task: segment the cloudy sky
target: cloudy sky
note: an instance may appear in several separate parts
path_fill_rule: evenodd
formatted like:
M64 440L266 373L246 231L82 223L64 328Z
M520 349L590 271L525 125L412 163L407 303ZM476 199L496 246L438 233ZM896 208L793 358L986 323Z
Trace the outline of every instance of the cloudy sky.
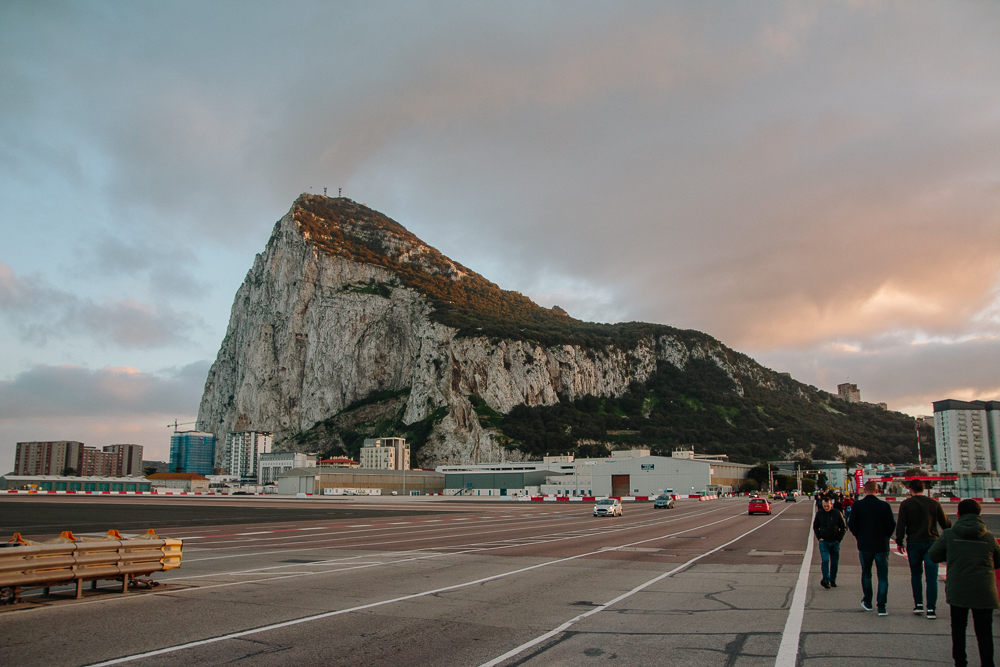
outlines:
M930 414L932 400L1000 397L1000 4L978 2L315 2L55 2L7 0L0 5L0 471L10 470L18 440L75 439L94 445L137 441L152 459L167 457L170 421L194 421L206 373L224 334L233 295L276 222L299 193L331 188L393 217L430 244L504 287L594 321L644 320L703 330L775 369L832 392L844 380L859 384L864 399L912 414Z

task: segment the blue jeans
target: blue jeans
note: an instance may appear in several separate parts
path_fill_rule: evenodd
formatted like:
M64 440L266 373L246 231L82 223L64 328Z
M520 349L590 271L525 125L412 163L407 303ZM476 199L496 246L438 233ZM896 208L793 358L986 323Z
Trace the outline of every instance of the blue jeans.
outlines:
M888 552L877 552L859 551L861 567L861 575L863 594L863 600L867 605L871 606L873 592L872 587L872 564L875 564L878 580L878 589L876 603L879 609L885 608L887 603L888 583Z
M910 569L911 581L914 603L920 605L923 601L923 578L926 571L926 609L936 609L938 593L938 564L931 561L927 555L927 553L934 542L909 542L905 544Z
M838 570L840 553L840 542L820 541L818 543L821 560L822 575L824 580L832 582L836 582Z

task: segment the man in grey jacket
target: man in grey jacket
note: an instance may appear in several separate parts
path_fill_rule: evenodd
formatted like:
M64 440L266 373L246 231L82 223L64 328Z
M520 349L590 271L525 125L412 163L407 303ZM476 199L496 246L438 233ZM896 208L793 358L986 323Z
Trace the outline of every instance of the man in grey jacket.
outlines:
M927 553L939 536L938 525L944 530L952 525L939 502L924 495L924 486L921 480L912 480L909 484L911 496L902 502L899 509L895 534L895 540L901 554L907 555L911 574L911 585L914 602L914 614L921 614L925 612L923 591L924 585L924 573L926 570L926 618L936 619L938 565L928 557Z

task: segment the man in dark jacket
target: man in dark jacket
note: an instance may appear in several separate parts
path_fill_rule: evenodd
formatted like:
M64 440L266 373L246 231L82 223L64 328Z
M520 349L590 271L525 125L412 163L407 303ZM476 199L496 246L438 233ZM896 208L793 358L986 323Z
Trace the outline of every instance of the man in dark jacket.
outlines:
M861 565L863 595L862 608L868 611L872 611L872 564L875 563L878 579L878 591L876 600L879 616L887 616L889 538L893 533L896 523L890 505L877 497L878 489L876 482L870 480L864 484L865 497L853 504L849 525L850 532L856 537Z
M927 552L939 536L938 525L943 529L949 528L951 524L939 502L923 495L924 487L921 480L912 480L909 485L912 495L901 503L899 510L895 538L900 553L907 555L911 574L911 585L914 602L914 614L924 613L923 581L926 570L926 614L929 619L936 619L938 565L927 557Z
M820 511L816 514L813 524L813 530L818 542L822 565L822 574L821 585L825 588L837 587L836 580L838 571L840 550L840 543L846 534L847 528L844 518L840 511L834 509L832 497L823 498Z
M929 558L936 563L947 562L946 600L950 605L953 654L956 667L967 667L965 639L969 610L971 610L982 665L994 665L994 651L992 631L992 612L1000 606L994 570L1000 569L1000 547L992 533L988 531L980 516L981 508L976 500L964 499L958 505L958 519L953 527L946 529L938 540L934 542L929 551Z

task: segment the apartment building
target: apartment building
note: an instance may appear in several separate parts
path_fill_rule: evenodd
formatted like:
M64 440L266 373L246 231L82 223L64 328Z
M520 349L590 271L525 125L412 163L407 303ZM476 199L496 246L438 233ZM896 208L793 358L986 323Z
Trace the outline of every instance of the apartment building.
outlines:
M195 431L176 431L171 435L169 472L196 473L200 475L212 475L214 466L216 441L216 436L211 433Z
M933 403L937 463L938 471L963 472L989 471L998 469L997 444L1000 437L1000 401L962 401L948 399Z
M257 480L259 473L259 462L261 455L270 453L273 441L273 436L270 432L250 431L237 431L227 433L225 443L223 465L227 474L246 480Z
M366 439L360 451L360 468L367 469L410 470L410 449L404 438L390 437L388 438Z
M27 442L17 443L15 466L15 475L62 475L67 472L72 475L110 477L141 476L141 470L143 446L131 444L120 444L105 446L102 451L75 441L52 441L50 442Z

